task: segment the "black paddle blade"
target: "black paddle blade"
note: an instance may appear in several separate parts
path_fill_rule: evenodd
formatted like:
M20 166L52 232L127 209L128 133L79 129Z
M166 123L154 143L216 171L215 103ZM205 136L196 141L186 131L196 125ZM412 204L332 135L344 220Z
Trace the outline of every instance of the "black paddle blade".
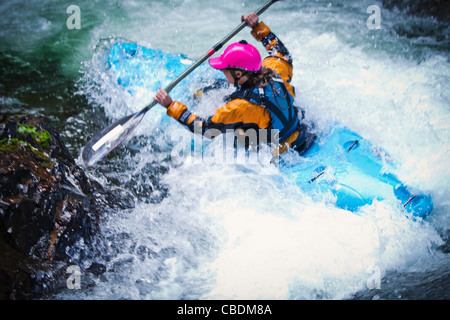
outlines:
M112 151L125 140L140 123L146 112L146 110L130 115L113 123L95 135L84 147L82 151L82 157L86 166L91 166L103 158Z

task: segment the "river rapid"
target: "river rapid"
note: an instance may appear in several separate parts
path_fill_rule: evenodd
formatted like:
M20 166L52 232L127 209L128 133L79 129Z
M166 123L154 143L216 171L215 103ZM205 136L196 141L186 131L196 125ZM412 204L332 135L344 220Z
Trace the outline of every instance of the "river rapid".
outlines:
M170 134L180 129L180 125L168 119L161 107L157 106L149 112L133 137L95 166L85 169L90 176L134 199L134 208L103 214L99 235L90 246L82 242L67 251L71 263L82 268L82 289L50 293L49 299L406 299L446 299L450 298L448 245L450 201L450 81L449 24L429 16L417 17L398 9L387 10L380 1L303 1L285 0L273 5L260 17L291 51L294 62L293 84L297 91L296 101L305 109L308 121L314 122L318 132L325 131L336 122L340 122L387 151L400 165L396 173L402 182L433 196L434 211L424 221L407 218L401 208L378 200L354 214L324 202L314 202L274 166L218 164L206 157L200 164L188 160L175 162L170 155L174 144ZM143 91L131 94L114 82L105 68L101 56L111 39L124 39L196 60L240 22L240 16L259 8L261 1L230 0L223 2L199 0L147 1L77 1L81 16L80 29L69 29L67 21L73 12L66 12L69 4L56 1L15 1L0 3L0 103L2 112L31 114L47 120L58 129L72 154L83 167L79 151L90 138L109 123L139 110L151 101L155 92ZM221 104L219 93L194 110L201 115L209 115ZM256 45L247 27L231 41L244 39ZM379 22L371 20L373 4L380 9ZM162 82L167 74L158 71L153 77Z

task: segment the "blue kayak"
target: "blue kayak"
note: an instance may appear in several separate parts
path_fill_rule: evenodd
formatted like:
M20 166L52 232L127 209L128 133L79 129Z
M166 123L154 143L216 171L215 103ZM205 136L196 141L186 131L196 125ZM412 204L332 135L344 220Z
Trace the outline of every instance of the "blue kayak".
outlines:
M325 195L331 193L336 206L353 212L357 211L363 206L372 204L374 200L385 201L392 201L393 205L399 206L415 217L425 218L433 209L432 201L430 196L414 192L400 181L393 173L396 165L388 159L385 152L346 127L337 124L327 133L322 133L313 145L302 155L301 160L295 163L291 161L283 161L283 154L280 163L280 170L289 176L303 190L319 200ZM130 93L143 88L156 92L159 86L164 87L195 62L180 54L169 54L162 51L143 47L136 44L120 41L111 46L107 57L109 67L115 75L119 84L127 88ZM201 87L215 79L223 79L222 73L211 68L206 64L202 64L171 91L171 95L182 101L187 98L188 92L187 88L194 86Z

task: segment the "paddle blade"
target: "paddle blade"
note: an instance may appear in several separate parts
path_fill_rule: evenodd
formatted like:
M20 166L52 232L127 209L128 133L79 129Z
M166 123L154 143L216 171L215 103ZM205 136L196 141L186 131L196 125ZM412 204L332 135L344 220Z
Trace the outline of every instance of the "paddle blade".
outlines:
M103 158L112 151L124 141L140 123L146 112L146 110L130 115L113 123L95 135L84 147L82 151L82 157L86 166L91 166Z

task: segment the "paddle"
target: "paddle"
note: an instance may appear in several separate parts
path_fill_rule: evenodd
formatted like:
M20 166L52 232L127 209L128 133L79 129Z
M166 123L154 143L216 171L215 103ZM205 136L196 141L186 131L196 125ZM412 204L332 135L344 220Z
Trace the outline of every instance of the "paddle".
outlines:
M138 112L125 117L111 124L96 134L84 147L82 151L82 157L86 166L91 166L111 152L127 138L139 124L147 112L158 103L154 99L151 103ZM199 59L180 75L169 84L165 89L166 92L170 92L174 87L201 64L221 48L221 47L246 26L246 22L244 21L203 55ZM258 16L278 0L269 0L255 12Z

